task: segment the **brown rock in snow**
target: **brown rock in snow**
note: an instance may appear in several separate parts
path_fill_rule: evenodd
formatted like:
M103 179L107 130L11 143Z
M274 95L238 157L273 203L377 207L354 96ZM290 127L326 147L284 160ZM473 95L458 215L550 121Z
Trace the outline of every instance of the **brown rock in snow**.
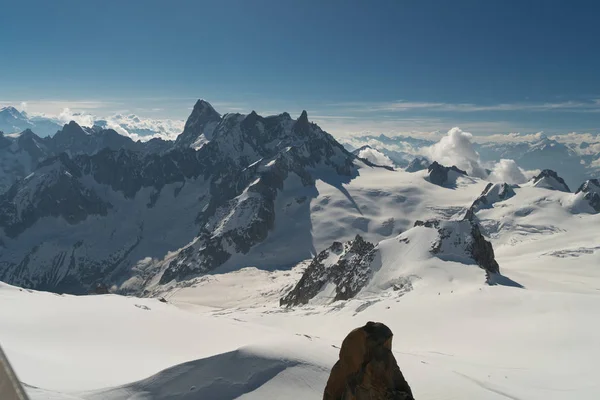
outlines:
M352 330L344 340L340 350L339 359L333 367L324 392L323 400L414 400L411 389L399 368L391 350L393 334L387 326L381 323L368 322L365 326Z

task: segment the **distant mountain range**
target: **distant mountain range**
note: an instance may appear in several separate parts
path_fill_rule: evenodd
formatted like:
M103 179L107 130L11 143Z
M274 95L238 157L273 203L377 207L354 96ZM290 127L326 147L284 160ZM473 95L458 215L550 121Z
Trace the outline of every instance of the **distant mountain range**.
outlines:
M537 135L525 141L488 142L484 143L473 143L473 147L481 158L481 164L491 164L502 159L510 159L515 161L518 166L526 170L535 170L552 169L559 172L569 185L575 187L585 180L595 178L600 172L600 137L591 138L597 142L577 141L573 140L573 135L561 137L557 136L550 138L543 135ZM425 149L435 144L436 140L428 140L404 136L366 135L354 137L345 141L345 147L351 151L359 151L367 146L374 151L382 154L397 166L402 168L407 167L413 159L426 155Z
M183 132L175 143L162 141L136 142L111 130L88 129L71 122L51 138L40 138L28 130L17 137L2 137L3 153L11 155L14 169L20 176L5 180L7 185L14 182L0 197L0 279L29 287L86 294L95 284L122 285L123 290L139 291L154 281L165 283L208 272L230 261L235 267L234 255L246 255L255 245L264 241L274 227L282 202L288 204L286 212L307 207L318 177L335 182L351 179L357 172L355 157L316 125L309 122L306 111L295 121L288 113L263 118L255 113L219 115L206 101L199 101L192 112ZM302 259L296 250L277 260L278 263L293 263Z
M87 128L70 121L51 136L41 138L29 128L19 134L0 135L0 280L25 287L68 293L89 293L98 287L126 293L145 294L209 273L236 270L243 267L286 268L322 253L334 243L352 240L357 233L373 245L413 228L417 221L437 220L441 230L412 229L428 237L453 232L478 232L467 239L493 255L481 236L475 212L514 195L513 187L501 182L494 187L454 166L414 157L429 141L405 138L365 137L369 144L351 152L309 119L305 111L296 120L287 113L264 117L256 113L220 115L207 101L197 101L180 135L173 141L154 139L142 142L97 125ZM590 171L590 164L581 163L583 155L565 145L544 137L534 143L477 147L499 157L511 155L530 167L553 162L560 174L546 169L526 185L535 190L559 192L551 202L568 214L598 212L598 181L583 179L574 184L562 180L563 174L573 179ZM320 261L311 273L314 293L323 289L316 283L329 280L339 286L346 278L322 275ZM448 255L478 261L470 246L446 250ZM393 167L397 160L414 160L407 172ZM370 274L376 269L370 260L360 274ZM430 242L414 243L424 255ZM575 195L569 191L568 186L581 188ZM491 221L483 232L494 232Z
M114 150L125 149L133 151L140 151L146 153L159 153L166 150L172 146L172 142L156 138L146 142L134 141L129 137L121 135L111 129L103 129L97 126L90 128L81 127L73 121L61 127L53 136L39 137L32 130L28 129L17 135L6 135L0 132L0 193L4 192L17 180L25 177L31 173L41 161L57 156L63 152L72 156L83 154L92 155L106 148Z
M62 126L58 121L49 118L41 117L30 117L25 111L21 112L13 107L0 108L0 131L8 134L13 133L19 133L28 130L34 131L41 136L46 136L55 134Z
M40 137L52 136L63 127L64 123L68 123L71 119L82 120L91 127L98 127L104 129L112 129L123 135L138 139L146 140L156 137L166 139L174 139L183 130L183 122L176 120L142 118L133 114L116 114L106 118L100 118L87 114L75 113L71 115L61 116L61 118L42 115L30 115L24 111L20 111L13 107L0 108L0 132L7 134L19 133L29 129Z

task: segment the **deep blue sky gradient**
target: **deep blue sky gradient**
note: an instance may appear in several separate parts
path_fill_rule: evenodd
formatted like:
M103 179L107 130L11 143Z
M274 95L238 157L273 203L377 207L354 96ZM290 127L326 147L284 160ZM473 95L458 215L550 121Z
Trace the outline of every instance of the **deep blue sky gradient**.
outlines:
M86 101L106 102L99 112L133 110L161 117L185 118L195 98L203 98L221 105L221 111L248 111L279 112L285 110L296 113L303 109L330 118L350 117L361 122L404 119L473 124L498 123L498 129L598 132L600 109L600 2L540 0L519 1L431 0L409 1L287 0L155 1L74 0L32 1L3 1L0 12L0 102L63 100L69 102ZM412 104L407 111L389 106L400 101ZM469 104L457 111L455 104Z

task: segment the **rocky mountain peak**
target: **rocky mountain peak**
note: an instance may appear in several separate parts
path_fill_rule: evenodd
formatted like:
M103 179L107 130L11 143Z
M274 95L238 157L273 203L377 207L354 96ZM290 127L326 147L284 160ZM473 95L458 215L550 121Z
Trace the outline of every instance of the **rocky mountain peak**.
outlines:
M42 281L52 280L52 289L64 280L62 291L87 292L97 280L85 273L93 261L97 274L119 268L122 276L105 278L106 283L123 284L122 277L139 278L134 267L141 254L156 252L151 272L161 284L197 276L229 263L241 263L238 259L266 240L273 230L279 209L276 201L288 183L307 193L311 191L319 174L340 175L343 181L355 175L358 167L354 163L355 157L349 153L330 135L309 121L305 112L295 121L286 113L263 117L254 112L247 115L231 113L221 117L207 102L198 101L192 112L184 131L168 151L149 151L147 146L161 143L137 142L100 127L88 129L71 122L53 137L41 139L39 147L49 147L50 160L23 173L1 201L6 210L0 210L0 216L5 219L4 232L12 237L46 228L61 238L41 244L46 250L33 265L19 269L29 250L40 243L27 242L13 258L4 278L20 282L24 274L31 276L28 287L39 287ZM162 238L159 251L152 242L157 223L164 218L167 204L177 207L183 204L182 217L174 227L168 221L159 224L178 233L167 239ZM50 267L59 253L77 253L67 276L56 276L57 268ZM361 253L369 246L359 237L347 251L352 254ZM101 248L94 247L92 235L100 235L107 241ZM122 289L137 292L145 285L143 280ZM71 216L62 203L80 211ZM93 248L96 253L92 261L86 251ZM167 251L176 251L172 258L163 259ZM135 215L127 213L133 206L141 211ZM66 229L60 218L75 226ZM61 263L65 268L71 262L66 258ZM112 220L124 222L111 228Z
M324 250L315 257L304 273L297 285L285 296L280 301L280 305L290 306L306 304L314 297L328 284L335 285L335 293L332 301L349 299L355 296L364 286L370 278L371 274L370 264L375 256L373 252L375 245L364 240L360 235L356 235L355 239L345 243L334 242L329 248Z
M542 172L533 178L533 185L537 187L542 187L548 189L561 191L566 192L571 192L571 191L566 183L555 171L548 169L544 169Z
M328 302L353 298L364 290L368 292L392 290L400 295L412 290L412 281L420 276L400 272L406 267L424 262L423 260L436 258L446 261L460 261L467 264L475 264L485 271L485 281L492 283L492 278L499 273L499 266L496 261L492 244L484 238L476 221L468 218L460 220L440 220L416 221L414 227L393 238L384 240L375 245L358 236L353 240L343 244L336 241L327 249L318 254L312 261L294 288L280 300L280 305L288 307L306 304L315 298Z
M104 216L112 206L100 199L96 193L83 186L79 179L81 175L81 170L65 152L40 163L36 171L25 179L17 182L7 192L0 196L0 226L9 237L17 237L43 217L60 217L70 224L76 224L84 220L90 215L99 215Z
M596 179L590 179L586 181L577 189L578 190L574 193L587 192L585 193L592 191L600 191L600 180Z
M577 190L575 194L576 196L581 198L589 204L595 212L600 212L600 180L596 179L589 179L582 184Z
M431 253L443 258L450 256L450 258L459 254L465 254L489 274L496 274L500 272L499 266L495 258L492 244L486 240L481 232L478 224L472 218L473 213L467 213L467 215L462 221L443 221L435 220L423 221L417 220L414 225L416 227L424 227L436 229L438 232L438 237L436 241L432 246Z
M64 125L62 130L58 131L55 135L55 136L64 137L68 137L66 136L73 137L82 136L87 134L84 130L79 124L74 121L70 121L69 123Z
M427 159L421 157L417 157L412 160L405 169L406 172L415 172L420 171L425 169L429 169L430 163Z
M0 108L0 118L25 119L23 118L25 118L22 113L15 108L11 106L5 106L7 107Z
M451 186L455 184L457 178L462 175L467 175L466 171L461 170L455 166L447 167L440 164L436 161L435 161L429 165L428 170L428 180L432 183L441 186Z
M204 100L200 99L196 103L192 111L185 124L183 132L177 137L176 142L177 146L189 147L194 145L199 140L203 143L208 141L211 139L214 128L221 119L221 115L213 108L211 104Z
M488 183L488 184L481 194L474 202L471 207L471 211L475 212L480 209L485 208L491 207L494 203L502 201L510 198L515 196L515 191L509 184L505 183Z
M199 99L194 106L192 113L198 116L216 117L220 117L220 115L209 102L203 99Z
M306 110L303 110L300 116L296 121L294 125L293 130L297 135L304 136L308 134L310 128L310 124Z

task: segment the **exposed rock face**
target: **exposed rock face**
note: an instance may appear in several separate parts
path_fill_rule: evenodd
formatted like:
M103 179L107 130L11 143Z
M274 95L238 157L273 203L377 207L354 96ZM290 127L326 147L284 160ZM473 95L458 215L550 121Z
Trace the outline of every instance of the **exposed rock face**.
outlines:
M43 121L30 119L26 112L21 112L14 108L15 107L6 107L0 108L0 131L3 131L9 134L24 131L28 129L34 130L43 136L53 134L61 128L57 123L49 120Z
M515 193L512 187L506 183L489 183L478 198L474 202L471 207L471 211L475 212L480 209L487 208L491 207L494 203L502 201L513 197Z
M0 196L0 226L9 238L14 238L31 226L42 217L61 217L67 222L72 225L82 221L90 215L105 216L112 206L104 201L93 191L83 186L79 180L82 175L81 170L64 153L55 159L50 159L40 164L37 174L34 174L27 179L17 182L8 192Z
M50 143L58 143L72 149L98 135L112 137L105 131L87 130L73 123L67 125L53 142L29 134L20 138L36 140L32 147L48 149L49 159L19 180L5 193L0 195L0 280L31 288L72 293L89 293L98 282L112 288L115 284L128 293L142 291L146 283L154 278L162 283L189 278L220 266L236 254L246 255L253 246L264 241L274 226L276 217L275 201L289 181L309 194L318 173L349 180L356 174L355 157L344 149L334 138L309 121L306 111L295 121L286 113L274 116L227 114L221 118L207 102L199 101L193 111L181 141L169 151L138 151L138 147L115 149L107 148L87 153L53 155ZM215 124L207 137L207 124ZM98 143L92 140L86 150ZM161 142L151 144L160 148Z
M577 190L575 194L578 195L582 194L584 200L588 202L591 207L597 212L600 212L600 181L597 179L590 179L583 183Z
M455 166L446 167L434 161L428 168L428 180L432 183L441 186L449 186L453 185L458 177L462 175L468 175L465 171L461 170Z
M305 304L314 297L327 285L335 285L335 292L333 300L346 300L353 297L363 288L370 278L371 272L370 265L374 257L374 245L364 240L361 236L357 235L354 240L344 243L335 242L327 249L318 254L307 268L300 280L291 292L280 300L280 305L291 306Z
M175 143L176 146L197 148L211 140L214 129L221 120L221 116L209 103L204 100L198 100L194 107L192 112L185 124L184 130L181 135L178 136Z
M423 221L416 221L414 227L422 226L436 229L439 234L438 239L432 246L431 253L439 257L452 259L465 256L473 260L479 266L488 273L499 273L499 266L495 258L493 248L491 243L485 239L480 230L479 226L473 219L473 213L467 213L466 218L461 221L441 221L437 220Z
M390 399L403 400L414 400L411 388L405 379L392 353L392 332L386 325L376 322L368 322L365 326L355 329L349 333L342 343L339 355L339 359L333 367L324 391L323 400L386 400Z
M430 163L427 159L418 157L411 161L405 169L406 172L415 172L420 171L425 169L429 169Z
M8 190L13 183L17 180L25 177L34 169L38 162L53 154L41 138L37 137L33 132L26 130L18 138L10 137L0 134L0 194Z
M336 242L314 258L294 288L280 300L280 305L288 307L305 304L312 300L328 302L353 298L365 288L374 291L395 290L401 295L412 289L412 279L416 276L397 276L389 281L390 270L402 269L401 262L418 263L423 262L423 257L411 258L411 254L429 253L431 258L435 257L444 260L477 265L486 272L486 278L489 284L489 275L499 274L499 266L496 261L491 243L484 238L471 210L463 220L440 221L442 220L416 221L414 227L394 238L385 240L376 245L366 242L359 236L354 240L344 244ZM418 238L414 243L411 238Z
M54 136L41 138L29 129L24 131L16 137L7 137L0 134L0 194L8 190L13 183L27 176L34 171L39 163L49 158L56 157L62 153L66 153L72 157L79 155L93 155L105 149L116 150L127 150L144 154L155 153L160 154L172 147L172 143L159 139L153 139L147 142L134 142L131 138L120 135L112 129L103 129L97 126L90 128L84 128L72 121L57 132Z
M533 178L533 185L537 187L541 187L553 190L556 190L566 192L571 192L571 191L566 183L555 171L548 169L544 169L541 173Z

